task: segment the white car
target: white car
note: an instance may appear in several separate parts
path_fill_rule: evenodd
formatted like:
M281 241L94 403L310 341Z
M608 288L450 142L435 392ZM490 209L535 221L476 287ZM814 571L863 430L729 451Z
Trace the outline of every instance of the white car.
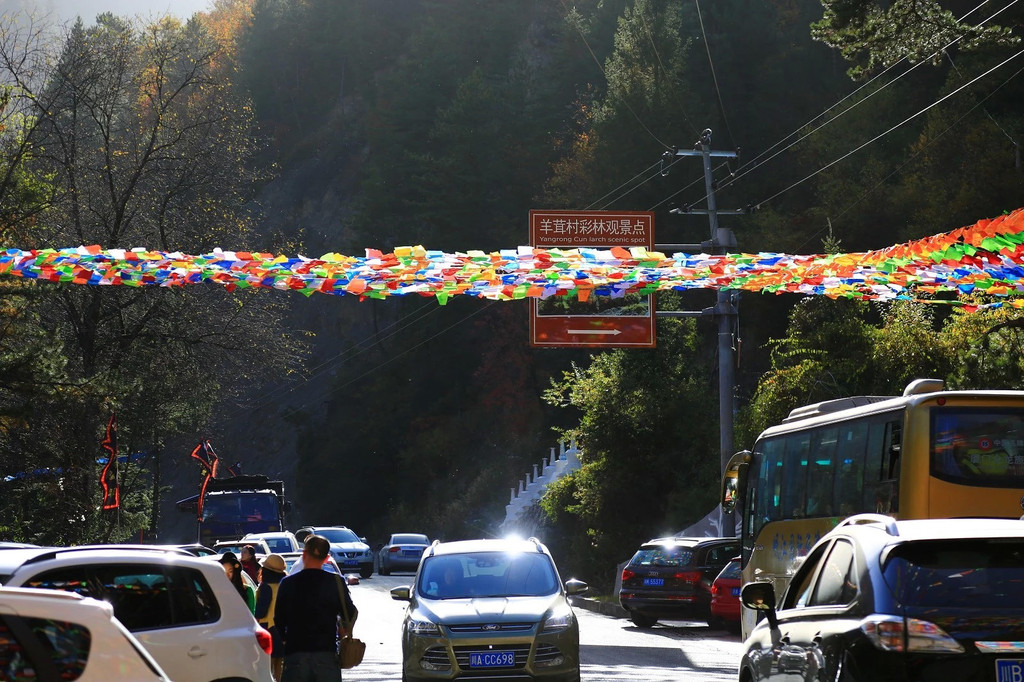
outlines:
M76 680L80 682L107 682L116 670L116 679L134 682L171 682L156 661L115 617L112 606L108 603L62 591L2 587L0 591L0 675L5 679Z
M289 531L250 533L241 538L241 542L256 540L262 541L271 551L267 553L276 553L278 554L302 551L302 546L297 540L295 535Z
M156 547L152 549L121 549L113 545L105 548L61 548L11 549L0 552L0 581L2 585L65 590L111 603L115 617L129 630L172 679L191 682L208 682L227 679L239 682L272 682L269 653L271 645L270 633L258 625L245 603L227 578L222 566L211 561Z
M240 558L242 548L248 545L252 545L258 557L269 555L272 551L265 541L258 539L243 539L239 540L229 540L219 541L214 544L213 548L218 555L222 555L226 552L230 551Z
M325 537L330 544L330 553L342 571L357 569L361 578L368 578L372 575L374 568L374 556L368 544L352 530L344 526L307 526L296 531L296 536L301 543L311 534L315 534Z

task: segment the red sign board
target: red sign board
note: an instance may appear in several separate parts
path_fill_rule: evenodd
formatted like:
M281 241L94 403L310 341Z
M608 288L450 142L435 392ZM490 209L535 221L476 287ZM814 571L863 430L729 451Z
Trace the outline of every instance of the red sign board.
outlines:
M594 307L594 312L579 312L580 305L574 305L578 312L560 314L557 307L546 306L544 301L531 299L530 334L532 347L616 347L655 348L655 320L653 295L646 295L645 313L639 314L613 310L609 315L609 303L614 305L615 301L602 301L602 309ZM601 248L641 246L654 249L654 214L649 212L605 211L530 210L530 246L548 248ZM636 301L630 301L631 308L636 307Z

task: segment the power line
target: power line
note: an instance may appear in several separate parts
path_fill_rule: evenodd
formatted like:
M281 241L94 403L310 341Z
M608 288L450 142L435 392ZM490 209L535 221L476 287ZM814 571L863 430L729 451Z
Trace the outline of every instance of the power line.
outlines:
M715 90L717 97L720 110L727 133L734 147L735 147L735 139L732 135L720 90L707 36L703 21L699 3L699 0L694 0L700 27L708 58Z
M1024 68L1018 70L976 104L965 112L940 133L927 141L919 150L915 152L896 168L860 194L856 199L840 211L835 217L840 218L858 204L867 196L881 185L908 165L928 148L952 130L991 97L1011 81L1024 72ZM823 228L811 235L803 242L796 247L797 252L827 229ZM1016 143L1010 138L1011 143L1016 147ZM998 123L994 122L998 128Z
M937 100L884 132L858 146L847 153L827 164L786 188L758 203L758 205L768 202L824 171L885 136L912 120L965 89L979 80L1023 54L1024 49L1015 54L953 91Z
M897 66L899 62L890 66L807 122L748 162L743 163L723 187L727 187L761 166L777 157L797 144L826 127L892 85L930 60L922 60L841 112L834 117L827 120L798 138L759 163L762 158L794 136L814 121L820 119L863 90ZM980 26L996 17L1019 1L1013 0L1007 5L975 25ZM963 36L959 36L934 52L932 58L962 40ZM961 17L961 22L990 1L983 0L981 3ZM793 185L785 192L797 185Z

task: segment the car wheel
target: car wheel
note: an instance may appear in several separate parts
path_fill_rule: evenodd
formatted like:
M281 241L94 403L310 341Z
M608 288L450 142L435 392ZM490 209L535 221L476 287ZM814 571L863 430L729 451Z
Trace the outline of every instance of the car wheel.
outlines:
M708 617L707 621L709 628L717 630L725 629L724 625L724 621L720 618L716 617Z
M652 628L657 623L657 619L649 616L634 612L629 616L634 625L640 628L647 629Z
M382 566L381 565L378 569L378 574L382 576L386 576L390 575L391 572L389 568Z
M741 632L741 623L738 621L730 621L726 623L726 629L730 634L735 635L739 635Z
M373 573L373 564L364 564L360 566L359 574L361 578L369 578Z

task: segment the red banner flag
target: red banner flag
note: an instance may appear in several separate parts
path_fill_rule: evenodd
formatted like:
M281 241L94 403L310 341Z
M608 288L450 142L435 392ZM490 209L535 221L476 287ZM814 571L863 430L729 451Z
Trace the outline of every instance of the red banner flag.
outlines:
M208 439L204 439L193 450L190 457L200 462L204 466L205 476L200 488L199 496L197 502L197 517L201 522L203 511L203 503L207 487L209 480L216 477L219 463L219 459L217 455L210 444Z
M102 493L102 510L110 510L120 508L120 491L118 469L118 456L117 435L116 414L112 413L108 422L102 446L107 453L107 461L101 473L100 482Z

